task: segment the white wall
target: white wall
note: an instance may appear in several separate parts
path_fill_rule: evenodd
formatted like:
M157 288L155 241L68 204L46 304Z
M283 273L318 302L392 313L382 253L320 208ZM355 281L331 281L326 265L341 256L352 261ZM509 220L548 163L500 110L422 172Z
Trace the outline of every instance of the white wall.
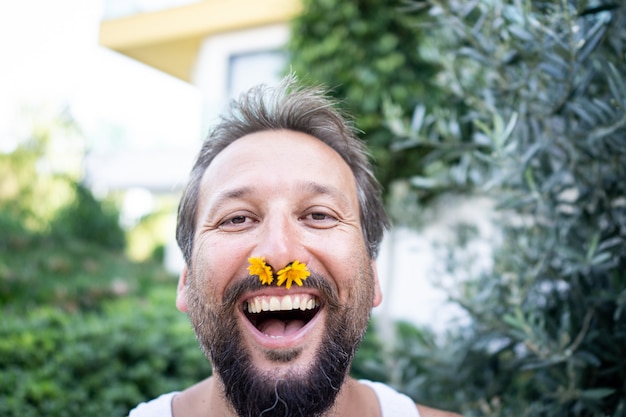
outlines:
M213 124L218 115L223 111L229 100L237 96L252 86L263 83L272 84L279 80L284 66L285 58L277 57L276 51L282 50L290 35L287 25L273 25L263 27L221 34L207 38L201 44L196 66L193 72L192 81L200 90L204 99L204 114L207 127ZM241 65L242 61L237 62L237 56L256 53L256 58L248 60L247 65Z
M449 295L455 293L458 288L458 281L468 278L492 267L491 256L498 233L491 220L494 214L493 204L487 199L452 196L444 198L425 214L426 224L419 230L402 227L395 227L386 234L377 261L380 281L383 293L383 303L373 314L384 320L393 319L406 320L417 324L430 326L439 332L443 331L457 320L463 321L466 316L457 304L449 301ZM455 227L462 224L470 225L476 228L477 236L464 248L459 248ZM454 249L455 257L461 260L464 268L453 277L448 273L445 262L450 249Z

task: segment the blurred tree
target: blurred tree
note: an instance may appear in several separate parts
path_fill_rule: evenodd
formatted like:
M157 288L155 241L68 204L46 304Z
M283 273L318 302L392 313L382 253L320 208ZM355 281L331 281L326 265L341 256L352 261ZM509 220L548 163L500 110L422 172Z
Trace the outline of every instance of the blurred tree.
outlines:
M16 148L9 153L0 153L0 308L25 308L43 302L57 303L64 306L93 305L94 301L114 294L111 282L118 279L125 263L122 258L125 236L118 223L118 213L114 207L96 199L89 190L79 183L82 159L81 146L77 146L79 131L69 112L65 111L52 117L34 117L35 122L29 121L30 130L18 140ZM69 155L71 149L80 151L78 155Z
M417 157L410 149L404 152L388 152L392 136L384 124L382 109L385 102L390 101L398 104L400 109L408 111L401 117L410 117L413 107L420 102L432 103L437 97L437 89L431 82L437 66L428 63L422 58L419 47L422 33L418 28L425 16L409 12L411 4L403 0L382 2L375 0L303 0L305 12L293 21L291 37L288 47L290 55L290 68L302 78L315 83L321 83L333 89L332 93L341 100L347 112L354 115L356 127L362 131L377 165L377 175L385 188L396 178L409 175L408 167L416 168L413 160Z
M67 118L58 116L51 119L44 109L25 111L23 115L24 121L29 127L29 131L23 135L16 135L15 147L11 152L0 153L0 205L2 221L15 227L20 225L33 232L40 232L46 229L49 221L59 207L65 205L71 197L66 181L55 178L49 170L49 159L45 156L50 154L51 143L54 137L58 138L66 136L73 128L69 126Z
M456 298L471 316L471 325L456 332L446 345L421 353L421 365L429 377L416 388L416 396L450 407L458 406L469 415L566 416L626 416L626 184L626 2L576 0L553 2L488 0L458 1L426 0L436 21L430 32L433 37L433 58L444 70L436 77L450 102L461 101L463 105L454 109L428 108L417 123L409 124L388 110L387 117L397 136L395 148L424 150L409 181L424 195L463 189L492 196L500 205L502 236L491 273L459 283ZM468 265L450 264L450 272L467 269Z
M83 240L99 244L107 248L123 250L125 245L125 235L119 223L119 214L117 208L109 201L101 201L96 199L89 188L77 182L71 182L72 189L74 197L72 202L61 208L51 224L51 230L59 237L69 236L73 239Z
M117 209L95 199L90 190L81 184L85 141L69 109L53 112L38 109L24 114L31 128L24 136L18 139L16 148L11 153L0 153L0 220L28 231L46 234L52 233L57 237L85 240L115 248L122 249L124 245L124 233L119 225Z

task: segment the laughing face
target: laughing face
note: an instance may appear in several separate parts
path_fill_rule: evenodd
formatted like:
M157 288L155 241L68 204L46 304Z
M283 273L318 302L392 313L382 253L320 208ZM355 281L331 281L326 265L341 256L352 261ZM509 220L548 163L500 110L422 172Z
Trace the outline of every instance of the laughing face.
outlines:
M181 274L177 303L180 310L188 312L199 341L213 365L216 376L233 408L240 415L292 415L320 415L331 407L346 375L353 355L366 327L371 308L381 302L373 262L368 255L361 226L355 179L349 167L334 150L312 136L291 130L257 132L238 139L218 154L206 170L202 179L191 265ZM249 257L263 257L276 271L297 260L306 264L311 274L301 286L263 285L256 276L250 276L247 270Z

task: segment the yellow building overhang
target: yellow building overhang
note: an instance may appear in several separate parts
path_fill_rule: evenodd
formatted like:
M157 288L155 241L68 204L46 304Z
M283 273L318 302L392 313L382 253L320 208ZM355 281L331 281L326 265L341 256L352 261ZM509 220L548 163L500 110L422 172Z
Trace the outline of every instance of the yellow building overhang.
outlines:
M202 40L207 37L215 34L273 24L288 22L302 11L301 0L206 0L183 6L154 12L138 14L121 18L101 21L99 40L101 45L165 72L187 82L191 81L192 72Z

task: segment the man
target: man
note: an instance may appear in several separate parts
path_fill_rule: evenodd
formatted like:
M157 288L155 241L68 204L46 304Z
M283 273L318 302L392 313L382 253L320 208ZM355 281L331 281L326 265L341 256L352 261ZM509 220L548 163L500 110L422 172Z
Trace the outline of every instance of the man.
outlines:
M380 196L379 185L373 176L363 145L321 90L300 88L291 76L276 88L256 87L237 101L204 143L179 206L177 236L186 264L178 282L177 308L188 314L200 344L213 367L213 376L182 392L166 394L131 411L130 417L155 416L195 417L204 416L332 416L379 417L449 416L453 415L420 406L385 385L351 379L348 374L351 361L365 331L372 308L380 304L381 296L374 260L388 222Z

